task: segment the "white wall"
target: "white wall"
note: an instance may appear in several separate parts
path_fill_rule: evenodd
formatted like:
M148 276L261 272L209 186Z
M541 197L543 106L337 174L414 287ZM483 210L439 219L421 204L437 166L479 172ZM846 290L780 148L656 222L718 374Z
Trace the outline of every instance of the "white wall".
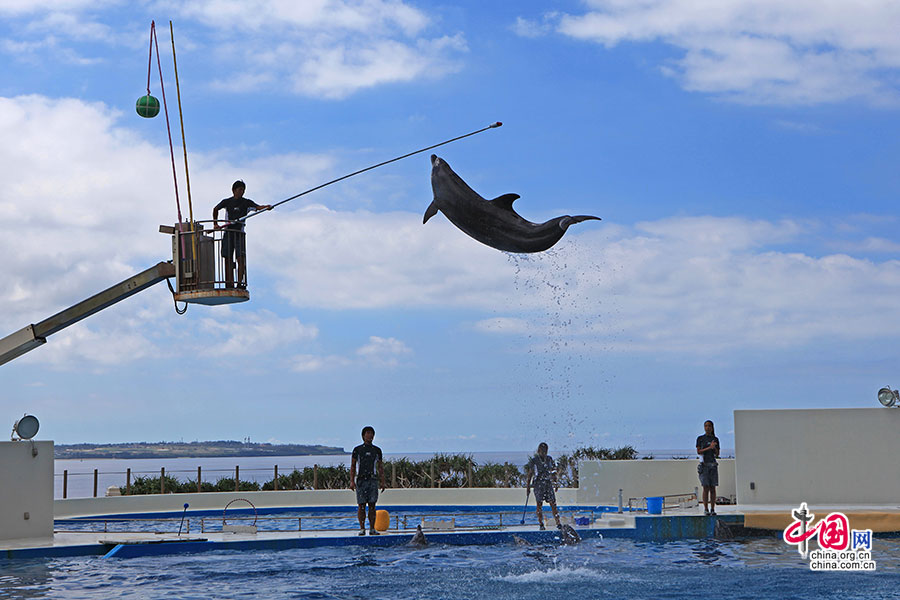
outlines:
M189 511L198 510L222 510L228 502L236 498L246 498L258 508L351 507L356 505L355 492L348 490L303 490L299 491L219 492L184 494L147 495L56 500L54 508L56 518L69 518L95 515L164 512L181 513L184 502L190 505ZM417 505L472 506L519 506L525 503L525 490L521 488L426 488L414 489L405 488L387 490L379 495L379 505L413 506ZM576 501L576 489L560 489L557 493L558 505L574 505ZM235 502L231 508L238 509L250 508L245 502ZM528 506L534 508L533 496Z
M740 504L787 504L797 507L801 501L823 505L848 505L900 504L900 409L872 408L788 410L738 410L734 411L736 456L736 478ZM749 489L753 481L755 490Z
M579 488L577 494L577 500L579 505L617 505L619 488L623 490L623 502L626 506L629 498L640 498L690 493L700 486L697 471L698 460L660 460L615 460L609 461L583 460L579 461ZM719 483L716 495L729 497L735 495L735 459L719 459Z
M51 538L53 533L53 441L32 442L27 440L16 442L0 442L0 532L0 540L35 538ZM33 456L32 448L37 449L37 456Z

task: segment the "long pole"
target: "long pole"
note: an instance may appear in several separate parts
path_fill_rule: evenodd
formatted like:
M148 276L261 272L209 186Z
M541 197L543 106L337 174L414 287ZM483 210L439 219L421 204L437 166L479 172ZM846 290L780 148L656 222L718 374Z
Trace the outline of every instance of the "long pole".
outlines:
M177 68L177 62L175 49L173 24L170 20L170 33L173 56L173 63L176 86L176 91L181 133L185 168L185 175L189 214L192 245L192 273L196 282L198 279L197 271L194 266L197 260L197 244L194 226L194 222L192 210L192 204L187 152L181 99L180 94L180 86Z
M280 205L333 184L349 178L374 169L409 157L458 140L478 134L487 130L501 127L503 123L498 121L484 128L462 135L444 141L379 163L348 174L304 191L300 193L275 203L269 210L271 210ZM255 215L260 214L260 212L255 212L237 220L244 221Z

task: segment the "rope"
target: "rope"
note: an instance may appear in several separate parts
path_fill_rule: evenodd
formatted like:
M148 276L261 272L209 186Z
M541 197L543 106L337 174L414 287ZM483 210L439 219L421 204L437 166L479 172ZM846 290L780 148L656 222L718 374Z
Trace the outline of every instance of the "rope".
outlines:
M444 145L468 137L478 134L487 130L502 126L502 123L498 121L484 128L417 150L408 153L356 171L312 188L273 204L269 210L272 210L280 205L325 187L354 176L374 169ZM236 220L239 222L266 211L258 211Z
M173 176L178 220L179 224L183 221L180 207L180 201L177 182L177 176L173 145L170 125L165 92L158 45L158 40L155 28L155 21L151 21L151 58L153 49L155 46L163 105L166 122ZM149 93L149 76L148 78L148 95Z
M185 304L183 309L179 309L177 304L177 300L175 298L176 293L171 283L171 279L167 277L166 281L171 293L172 293L175 312L179 315L182 315L186 313L188 308L188 303Z

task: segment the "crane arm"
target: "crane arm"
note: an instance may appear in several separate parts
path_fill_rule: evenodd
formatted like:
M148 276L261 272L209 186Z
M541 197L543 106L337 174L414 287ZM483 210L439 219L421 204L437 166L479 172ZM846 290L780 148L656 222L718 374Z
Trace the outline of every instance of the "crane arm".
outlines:
M20 330L0 339L0 366L45 343L47 337L89 316L164 280L175 276L175 268L171 262L161 262L154 266L106 289L36 324L31 324Z

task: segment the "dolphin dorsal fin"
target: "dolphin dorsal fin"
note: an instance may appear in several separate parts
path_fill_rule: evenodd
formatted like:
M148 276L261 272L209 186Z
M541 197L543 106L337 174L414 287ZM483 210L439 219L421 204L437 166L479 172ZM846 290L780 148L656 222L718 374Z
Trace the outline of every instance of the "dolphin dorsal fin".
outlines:
M517 194L509 193L500 196L491 200L491 202L501 208L512 210L512 206L514 201L521 197Z
M434 201L433 201L426 210L424 214L423 220L423 224L427 223L430 218L437 214L438 208Z

